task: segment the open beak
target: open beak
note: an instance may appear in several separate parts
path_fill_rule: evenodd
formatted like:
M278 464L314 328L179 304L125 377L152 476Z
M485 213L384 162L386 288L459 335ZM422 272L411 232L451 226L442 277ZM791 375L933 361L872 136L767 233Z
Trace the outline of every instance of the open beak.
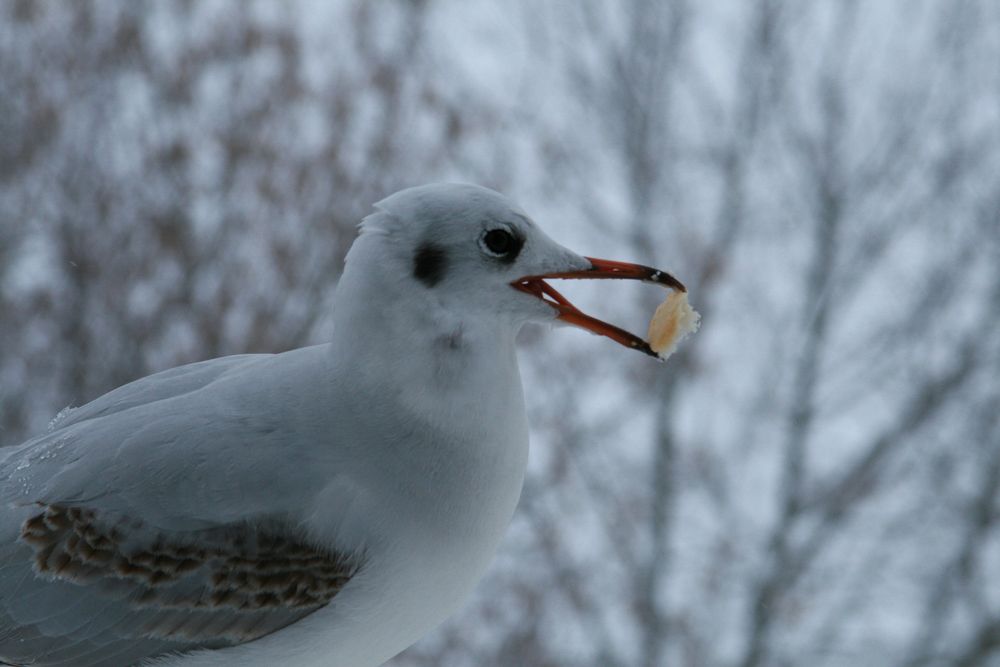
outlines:
M585 257L592 265L590 269L523 277L511 283L514 288L534 296L549 304L558 312L558 319L607 337L626 347L640 351L652 356L659 358L646 341L639 337L613 325L585 314L581 311L547 283L544 279L628 279L660 284L685 293L686 287L678 280L668 273L654 268L635 264Z

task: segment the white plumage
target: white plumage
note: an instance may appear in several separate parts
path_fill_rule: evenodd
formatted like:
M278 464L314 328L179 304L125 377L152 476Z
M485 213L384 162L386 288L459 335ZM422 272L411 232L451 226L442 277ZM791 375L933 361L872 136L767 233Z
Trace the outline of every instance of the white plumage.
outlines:
M408 646L458 608L488 565L516 506L526 465L528 433L515 351L515 333L528 321L566 320L652 355L643 340L582 313L543 280L548 277L636 278L684 290L674 278L652 268L580 257L550 240L522 211L496 192L472 185L444 184L408 189L379 202L350 251L336 294L333 342L279 354L234 356L183 366L138 380L58 417L47 433L1 454L0 478L0 662L52 667L151 664L185 667L224 665L322 665L326 667L375 667Z

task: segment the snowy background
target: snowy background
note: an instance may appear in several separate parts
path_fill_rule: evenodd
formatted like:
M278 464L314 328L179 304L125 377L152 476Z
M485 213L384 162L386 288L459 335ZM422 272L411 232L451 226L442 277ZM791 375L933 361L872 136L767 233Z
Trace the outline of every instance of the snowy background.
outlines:
M530 474L516 519L489 575L464 611L392 663L393 667L940 666L1000 665L1000 4L991 0L748 0L466 1L148 2L2 0L0 4L0 445L13 445L42 428L62 406L82 404L119 384L176 364L233 353L279 351L328 338L332 292L357 223L376 200L404 186L439 180L476 181L513 195L552 236L579 252L665 267L687 283L704 327L665 367L579 330L525 331L522 364L534 436ZM640 333L663 292L653 288L600 283L566 288L582 308Z

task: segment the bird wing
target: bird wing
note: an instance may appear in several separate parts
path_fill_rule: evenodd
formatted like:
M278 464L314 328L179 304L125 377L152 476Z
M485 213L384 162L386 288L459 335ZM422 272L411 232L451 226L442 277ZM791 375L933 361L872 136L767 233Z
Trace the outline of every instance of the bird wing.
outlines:
M139 379L111 391L81 407L64 409L49 425L48 433L91 419L116 413L137 406L144 405L196 391L211 383L227 373L274 356L270 354L244 354L222 357L178 366Z
M299 399L280 384L318 364L323 350L308 348L292 353L223 359L154 375L111 392L60 420L50 432L19 447L0 462L0 597L0 662L39 665L126 665L149 656L198 648L217 648L250 641L288 625L327 604L362 566L362 554L335 552L309 541L290 511L322 484L305 454L298 421L290 417Z

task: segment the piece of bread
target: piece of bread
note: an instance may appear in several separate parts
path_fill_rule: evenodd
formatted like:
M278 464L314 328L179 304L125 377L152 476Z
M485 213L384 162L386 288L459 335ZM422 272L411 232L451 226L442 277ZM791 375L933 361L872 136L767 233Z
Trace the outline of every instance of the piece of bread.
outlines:
M687 336L697 330L700 322L700 315L692 309L688 302L686 293L675 290L671 290L664 302L657 308L650 322L647 336L647 340L651 348L661 359L666 360L676 349L678 343Z

